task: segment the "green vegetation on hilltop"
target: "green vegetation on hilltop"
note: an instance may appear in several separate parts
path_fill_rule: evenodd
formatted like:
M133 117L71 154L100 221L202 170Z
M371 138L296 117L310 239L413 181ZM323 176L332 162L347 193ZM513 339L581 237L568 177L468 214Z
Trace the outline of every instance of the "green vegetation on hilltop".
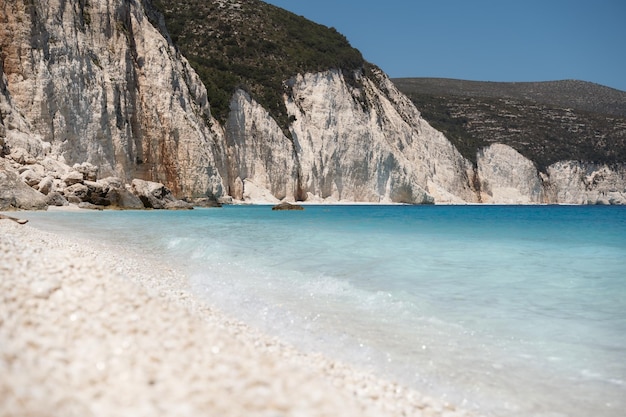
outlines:
M475 163L477 150L493 143L507 144L534 162L539 169L543 170L552 163L563 160L576 160L601 163L626 163L626 116L624 112L626 93L590 83L579 81L566 81L542 83L495 83L440 79L415 79L393 79L397 87L408 95L427 121L437 129L443 132L465 157Z
M164 16L167 29L173 41L197 72L207 88L213 116L223 122L228 118L230 100L237 87L245 90L271 114L284 129L289 124L282 96L285 92L284 81L299 73L322 71L334 68L344 70L346 74L351 74L353 70L363 67L365 63L359 51L351 47L347 39L333 28L320 25L282 9L257 0L226 1L222 0L153 0L154 4Z
M597 84L578 80L545 81L539 82L487 82L440 78L397 78L392 80L402 92L409 93L426 94L438 96L458 96L478 98L507 99L537 103L557 108L569 108L596 113L626 117L626 92Z
M503 143L512 147L534 162L540 170L559 160L572 159L591 162L612 163L626 161L626 93L595 84L574 80L533 83L500 83L428 78L393 79L400 91L409 96L427 121L446 135L465 157L476 163L477 150L492 143ZM346 38L337 31L258 0L144 0L153 4L163 16L166 27L175 45L188 60L206 86L213 116L223 123L228 119L231 96L239 88L247 92L268 111L288 135L289 122L283 98L290 88L284 82L297 74L335 69L342 70L348 82L359 83L354 78L355 70L363 69L366 75L370 67L357 49L352 48Z

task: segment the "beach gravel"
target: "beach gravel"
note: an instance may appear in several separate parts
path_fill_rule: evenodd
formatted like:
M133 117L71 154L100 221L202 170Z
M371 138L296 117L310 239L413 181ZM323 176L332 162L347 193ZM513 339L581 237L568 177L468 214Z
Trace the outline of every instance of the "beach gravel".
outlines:
M187 291L185 277L170 267L138 254L132 254L132 248L107 247L97 242L66 238L8 220L0 220L0 416L391 416L465 416L471 414L449 405L426 399L418 393L319 355L301 352L211 308Z

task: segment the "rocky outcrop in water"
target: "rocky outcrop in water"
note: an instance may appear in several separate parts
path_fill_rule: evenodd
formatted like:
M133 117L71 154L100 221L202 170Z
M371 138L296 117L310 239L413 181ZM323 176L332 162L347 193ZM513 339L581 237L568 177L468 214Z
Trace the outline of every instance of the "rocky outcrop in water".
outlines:
M283 202L279 204L272 207L273 212L274 211L303 211L304 209L305 208L301 205L295 204L291 204L287 202Z
M538 203L621 204L626 200L626 170L623 165L608 166L571 161L555 163L540 173L533 163L506 145L494 144L479 151L476 165L464 158L443 134L429 126L409 99L400 93L381 71L346 73L336 70L294 75L285 80L283 97L289 120L288 130L282 128L252 96L241 89L233 93L228 120L223 126L210 115L210 97L197 75L173 45L161 19L148 0L71 0L29 1L19 0L0 3L0 155L12 181L16 179L42 196L48 204L87 203L99 206L139 207L138 200L148 207L186 208L176 200L271 202L302 200L322 202L355 201L379 203L463 203L534 204ZM157 203L151 201L152 188L171 190Z

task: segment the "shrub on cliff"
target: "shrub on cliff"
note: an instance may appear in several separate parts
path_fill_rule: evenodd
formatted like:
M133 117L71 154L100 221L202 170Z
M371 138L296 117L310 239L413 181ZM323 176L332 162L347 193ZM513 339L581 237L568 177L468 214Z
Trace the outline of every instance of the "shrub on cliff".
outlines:
M286 92L283 81L299 73L321 71L335 68L349 71L360 68L365 64L361 53L350 46L346 38L334 29L313 22L285 10L258 0L241 0L237 2L225 2L214 0L153 0L154 4L164 16L167 29L173 41L197 72L207 88L213 116L224 123L228 116L230 99L236 88L242 88L266 109L284 129L289 125L282 95Z

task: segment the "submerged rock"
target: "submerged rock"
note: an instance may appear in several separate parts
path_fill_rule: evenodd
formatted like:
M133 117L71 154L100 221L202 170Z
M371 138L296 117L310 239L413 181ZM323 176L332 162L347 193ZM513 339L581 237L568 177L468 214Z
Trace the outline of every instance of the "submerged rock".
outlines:
M272 210L296 210L296 211L300 210L304 210L304 207L300 205L295 204L291 204L287 202L283 202L279 204L272 207Z

